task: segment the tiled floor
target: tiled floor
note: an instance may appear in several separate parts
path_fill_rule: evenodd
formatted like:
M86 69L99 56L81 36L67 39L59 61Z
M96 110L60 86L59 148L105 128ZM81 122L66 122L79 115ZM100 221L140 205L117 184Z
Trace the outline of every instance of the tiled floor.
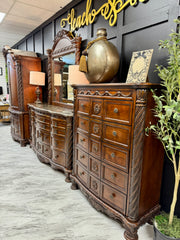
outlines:
M17 143L13 141L10 135L10 126L1 124L0 127L0 240L124 240L123 236L124 230L121 225L101 213L97 212L88 202L79 190L75 191L70 189L70 183L66 183L64 175L60 172L54 170L47 165L40 163L33 151L28 146L23 148ZM138 232L139 236L139 240L153 240L153 227L147 224L140 228Z

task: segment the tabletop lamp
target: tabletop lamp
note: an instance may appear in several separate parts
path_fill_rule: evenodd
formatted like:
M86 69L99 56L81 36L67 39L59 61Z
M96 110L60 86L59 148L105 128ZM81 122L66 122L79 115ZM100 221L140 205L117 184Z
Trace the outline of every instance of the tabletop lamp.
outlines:
M56 90L55 86L61 86L62 85L61 82L61 74L59 73L55 73L54 76L54 97L56 97L57 93L57 88Z
M41 92L39 88L39 86L44 86L45 84L45 73L36 71L30 71L30 84L33 85L37 85L36 91L35 92L37 97L37 101L36 99L35 103L38 104L42 103L39 98Z
M85 73L84 73L80 71L79 70L79 65L69 65L69 84L71 85L76 84L78 85L89 84L89 82L87 78L86 77Z

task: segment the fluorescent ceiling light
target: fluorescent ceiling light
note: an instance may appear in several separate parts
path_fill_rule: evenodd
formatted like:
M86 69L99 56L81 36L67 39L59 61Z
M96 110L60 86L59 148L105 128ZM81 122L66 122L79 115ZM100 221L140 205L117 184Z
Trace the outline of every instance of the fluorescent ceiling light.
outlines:
M5 16L5 13L0 12L0 24Z

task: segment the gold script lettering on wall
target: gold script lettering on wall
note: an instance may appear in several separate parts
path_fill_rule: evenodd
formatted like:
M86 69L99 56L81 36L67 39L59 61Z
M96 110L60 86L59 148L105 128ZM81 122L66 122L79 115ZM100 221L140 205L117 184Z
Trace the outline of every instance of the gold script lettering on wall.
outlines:
M75 17L75 12L74 8L72 8L70 13L68 13L67 18L63 18L60 23L60 24L62 28L65 27L66 23L68 23L71 27L71 31L75 31L74 30L82 27L82 26L91 24L95 21L95 17L100 14L104 17L105 20L109 20L109 24L110 26L114 26L116 24L117 20L117 14L123 10L123 9L129 5L133 6L137 4L139 2L138 1L143 3L144 2L148 0L126 0L123 4L123 0L108 0L106 4L105 2L98 10L92 9L90 12L92 1L93 0L87 0L86 7L86 11L82 13L84 14L77 16L79 17Z

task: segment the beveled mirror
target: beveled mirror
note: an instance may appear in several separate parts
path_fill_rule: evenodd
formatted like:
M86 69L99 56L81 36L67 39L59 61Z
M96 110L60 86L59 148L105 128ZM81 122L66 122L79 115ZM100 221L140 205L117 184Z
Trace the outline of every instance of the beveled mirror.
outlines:
M60 30L55 37L54 42L52 49L48 49L47 51L48 55L48 103L51 104L56 105L60 105L64 103L68 105L72 105L73 101L73 88L69 85L68 80L68 69L69 65L79 64L80 58L81 37L74 37L72 33L68 31L64 30Z

